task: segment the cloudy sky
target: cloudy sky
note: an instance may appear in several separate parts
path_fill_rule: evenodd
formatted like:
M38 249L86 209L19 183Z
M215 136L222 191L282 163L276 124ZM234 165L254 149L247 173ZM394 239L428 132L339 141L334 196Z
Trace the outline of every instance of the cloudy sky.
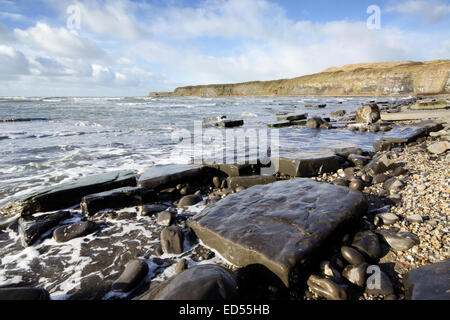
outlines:
M328 67L361 62L450 59L450 1L370 0L313 1L293 0L115 0L0 0L0 96L144 96L150 91L170 91L179 86L195 84L221 83L288 78L322 71ZM366 13L370 5L377 5L381 10L381 24L379 29L368 28L367 21L373 12Z

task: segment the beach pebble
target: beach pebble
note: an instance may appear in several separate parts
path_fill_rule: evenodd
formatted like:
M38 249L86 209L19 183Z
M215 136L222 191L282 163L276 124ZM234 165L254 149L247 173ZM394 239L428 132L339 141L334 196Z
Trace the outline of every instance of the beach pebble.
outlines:
M341 249L341 253L344 259L353 265L358 265L365 262L365 260L363 256L360 252L353 248L346 246L342 246Z
M171 226L173 227L168 227L162 230L160 236L162 251L167 254L179 254L183 253L183 243L184 237L182 232L180 228L175 226Z
M406 218L407 221L413 223L422 223L423 221L423 220L422 216L418 214L413 214L415 215L407 215Z
M355 180L350 181L349 188L352 188L350 189L361 191L364 187L364 185L362 181L358 179L353 179Z
M382 271L381 271L379 267L375 265L376 266L370 266L367 268L368 276L366 288L366 292L371 295L381 295L385 297L394 294L394 291L392 283L389 277Z
M360 287L364 287L366 279L366 272L368 265L367 263L361 263L363 264L355 265L349 265L345 267L342 273L343 277L345 278L352 283Z
M189 195L181 198L178 203L178 207L180 208L185 207L192 206L202 201L203 200L201 196L197 195Z
M399 217L396 214L388 212L386 213L377 214L374 221L375 225L383 225L381 224L387 225L391 225L399 221Z
M167 211L164 211L159 213L157 219L157 223L158 225L167 227L171 225L172 221L172 215L171 213Z
M329 279L324 278L312 275L307 279L307 284L310 290L314 293L329 300L347 300L348 298L347 290L347 286L337 284Z
M359 250L361 252L365 254L372 259L378 259L381 255L381 249L377 234L370 231L363 231L356 234L352 243L352 246Z
M379 233L392 249L396 251L404 251L408 250L420 242L419 238L415 235L409 232L402 232L396 233L386 230L380 230Z
M147 264L145 261L136 259L131 261L126 264L125 269L121 275L118 280L115 281L112 285L112 290L116 292L128 292L132 290L136 286L147 276L149 269Z

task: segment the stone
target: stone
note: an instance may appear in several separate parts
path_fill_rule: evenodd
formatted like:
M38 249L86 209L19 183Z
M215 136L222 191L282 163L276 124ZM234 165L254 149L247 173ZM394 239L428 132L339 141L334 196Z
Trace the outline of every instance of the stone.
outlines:
M237 285L234 279L226 269L217 265L199 265L186 270L181 273L172 279L155 293L150 293L142 299L145 300L205 300L214 301L225 300L232 300L238 297Z
M375 265L372 265L367 268L368 277L367 281L366 290L365 290L367 294L378 296L378 295L387 296L394 294L394 291L392 283L389 277L382 271L381 271L379 267Z
M100 193L93 194L83 197L80 205L83 213L91 216L105 209L118 209L135 206L140 206L146 203L156 201L156 193L152 190L139 187L125 187Z
M324 275L331 280L339 283L342 282L342 278L341 275L338 270L333 267L329 261L323 261L320 265L323 275Z
M325 121L323 119L315 117L316 118L312 118L308 119L307 124L306 122L306 127L312 129L319 129L321 125L325 124Z
M370 175L363 173L361 177L361 180L366 183L369 184L371 183L373 179L372 178Z
M263 265L277 275L288 287L292 279L291 274L301 273L314 259L322 246L331 241L329 237L338 237L342 231L357 220L367 209L367 203L363 195L358 191L300 178L288 181L281 181L266 185L259 185L231 195L210 207L195 215L188 223L197 236L205 245L216 250L225 258L237 266L242 267L257 263ZM283 233L283 237L278 236Z
M33 301L46 300L50 300L50 294L46 290L38 288L0 288L0 301Z
M187 260L183 258L183 259L180 260L175 264L174 269L175 274L177 275L184 271L188 269L188 265Z
M328 155L324 154L324 155L311 156L293 155L288 158L287 157L279 158L273 158L271 159L277 173L293 177L312 177L320 175L324 173L334 172L338 170L340 166L339 157L334 155Z
M341 253L343 258L352 265L357 265L361 264L365 262L365 260L363 256L360 252L355 249L348 246L342 246L341 249Z
M344 285L339 285L328 279L312 275L307 279L307 284L311 291L322 297L326 298L328 300L348 300L347 287Z
M378 232L394 251L405 251L420 243L419 238L415 235L411 233L407 232L402 232L396 233L386 230L380 230Z
M244 121L242 120L226 120L218 122L211 124L218 127L229 128L239 127L244 125Z
M375 223L375 225L380 225L382 224L387 225L391 225L399 221L399 217L395 214L393 213L388 212L384 213L381 213L376 215L377 218L381 220L382 223Z
M380 119L380 112L379 108L377 104L371 104L369 105L368 105L358 109L356 113L356 122L361 123L374 123Z
M326 107L328 105L326 104L322 104L318 105L315 105L314 108L317 109L321 109Z
M360 155L352 154L348 156L348 160L358 167L362 167L368 163L371 159L372 158Z
M172 221L172 215L171 213L167 211L164 211L159 213L157 219L157 223L158 225L167 227L171 225Z
M221 164L211 163L205 162L204 165L209 168L211 168L220 172L224 174L229 177L245 176L248 175L259 174L260 170L260 164Z
M21 239L22 244L24 247L28 247L38 240L41 236L49 231L53 228L57 226L60 222L70 217L70 212L66 211L63 211L55 213L37 217L23 217L19 219L18 223L19 227L18 228Z
M160 204L152 204L148 205L143 205L141 208L141 216L150 216L160 212L165 211L168 207L168 206Z
M178 184L186 183L197 180L206 176L207 170L204 166L200 165L158 165L149 169L143 174L141 176L138 181L138 186L141 187L158 191L172 187Z
M386 171L395 169L398 166L391 157L393 155L389 154L383 154L378 156L373 159L365 166L363 170L367 173L374 177L378 174L380 174L386 172Z
M442 142L435 143L431 145L428 146L427 149L430 153L437 154L442 154L448 150L450 149L450 142L448 141L440 141Z
M393 194L397 193L405 187L405 183L402 181L394 177L385 181L383 185L384 189L390 193L388 194Z
M346 115L346 111L344 110L338 110L331 112L330 115L336 117L342 117Z
M17 215L11 216L10 215L4 216L0 215L0 231L8 228L12 225L16 223L20 217L20 214L15 214Z
M418 111L409 111L394 113L381 113L381 120L386 121L397 121L416 120L435 119L450 118L450 110L430 110L422 111L416 110Z
M331 183L338 186L348 187L349 185L349 181L345 179L339 178L335 180Z
M263 185L272 183L277 181L276 177L274 176L243 176L241 177L231 177L227 178L228 187L233 189L234 190L239 187L243 187L248 188L257 185Z
M120 172L113 172L91 176L72 182L49 187L32 193L18 199L4 208L0 210L5 213L12 214L31 215L40 212L46 212L69 208L80 203L81 199L87 195L127 186L136 186L136 180L134 172L130 171L122 171Z
M355 155L361 155L363 154L363 150L359 148L341 148L337 149L334 149L335 153L340 156L347 159L350 155L354 154Z
M408 172L408 170L402 167L397 167L397 169L396 167L394 171L393 169L392 176L403 176L407 174Z
M381 249L377 234L370 231L357 232L351 245L366 255L370 258L374 260L380 258L381 254Z
M278 116L277 121L283 121L287 120L288 121L303 120L307 119L307 115L309 114L301 114L299 115L294 115L283 117L279 117Z
M85 236L94 232L97 228L96 223L89 221L83 221L83 222L62 226L54 230L53 237L55 241L60 243L67 242L71 240L76 238Z
M359 179L354 179L350 181L349 188L353 189L354 190L362 191L364 187L364 186L363 182Z
M350 282L360 287L364 287L365 286L366 278L366 272L368 265L367 263L362 263L358 265L349 265L345 267L342 273L342 276L348 280Z
M212 181L214 186L216 187L214 188L219 188L221 184L221 182L219 178L220 177L214 177Z
M413 214L415 215L408 215L406 216L406 220L411 223L421 223L423 222L423 218L422 216L418 214Z
M199 195L189 195L183 197L179 200L178 207L180 208L192 206L202 201L203 200L201 196Z
M148 264L142 260L137 259L131 261L126 264L125 269L119 278L112 285L112 290L116 292L129 292L145 279L149 271Z
M387 175L382 173L378 174L377 174L373 177L372 182L374 184L378 184L383 183L389 179L391 178Z
M183 245L184 237L183 233L180 228L175 226L171 226L173 227L168 227L162 230L160 235L161 245L162 249L165 254L179 254L183 253Z
M405 299L410 300L450 300L450 259L443 260L444 261L416 269L411 271L405 275L403 282L405 290Z

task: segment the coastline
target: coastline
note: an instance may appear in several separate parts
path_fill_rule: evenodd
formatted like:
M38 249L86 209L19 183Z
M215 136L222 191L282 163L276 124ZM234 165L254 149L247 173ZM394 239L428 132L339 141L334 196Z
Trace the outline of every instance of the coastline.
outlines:
M216 244L209 238L196 240L198 229L188 221L199 219L203 210L213 210L229 197L234 198L249 193L255 181L240 173L241 167L230 165L211 172L182 170L176 173L178 178L172 181L172 174L163 170L157 174L138 177L138 188L148 189L144 182L151 181L155 192L137 211L126 209L138 205L128 199L143 191L132 189L137 193L107 194L109 201L118 201L117 208L91 214L87 208L82 212L74 211L70 219L66 216L41 233L36 244L40 249L57 250L58 244L53 240L46 244L45 239L54 235L54 229L88 220L99 225L106 221L112 228L102 235L101 229L87 235L89 251L100 245L109 248L101 239L112 240L118 233L117 241L124 241L131 235L123 232L127 225L136 220L151 232L121 260L120 265L99 264L97 272L108 270L105 283L99 286L98 279L89 279L66 298L100 298L106 296L127 299L134 298L153 299L175 278L177 265L181 270L198 268L198 262L205 261L216 266L213 272L222 272L219 266L224 264L234 274L241 274L239 285L250 289L238 293L242 298L253 295L263 298L311 300L318 299L411 299L414 294L404 281L407 273L421 266L431 265L449 258L448 235L448 204L444 201L428 205L426 199L448 198L448 183L448 149L438 154L430 153L426 147L448 140L450 130L449 123L439 119L435 122L418 121L401 121L389 122L377 120L370 124L356 124L351 120L340 130L358 130L362 132L385 129L388 133L404 127L413 130L395 135L388 141L382 141L379 152L366 152L362 150L336 150L339 165L322 174L321 168L305 180L324 182L337 188L330 191L353 189L363 194L368 206L346 231L337 233L338 240L329 247L329 239L318 238L324 244L307 258L312 260L307 269L301 271L301 283L290 287L288 291L276 281L267 283L267 288L254 287L250 280L265 275L267 271L250 270L244 266L230 265L214 254L214 250L227 257L221 246L209 249L207 243ZM382 291L369 291L354 274L363 275L369 266L379 266L384 275ZM125 268L129 272L124 281L131 281L133 289L120 294L109 291ZM364 258L358 263L352 263L342 251L342 246L356 248ZM407 111L416 98L410 104L382 107L381 114L388 112L401 113ZM17 233L24 221L8 221L3 226L10 234ZM275 176L278 184L297 180L286 172L277 172ZM127 264L136 259L145 262L148 268L142 265L131 267ZM9 244L11 251L21 252L20 244ZM422 192L420 203L423 209L414 204L418 192ZM98 199L100 208L107 209L111 202L105 203ZM396 247L399 243L409 248L401 251ZM272 182L265 184L270 195ZM130 179L124 185L136 187ZM119 186L107 186L106 192ZM284 238L278 237L274 242L282 242ZM95 259L108 259L102 254ZM373 247L377 247L380 252L373 253ZM293 266L291 271L295 274L297 266ZM442 99L442 95L428 98ZM178 242L182 250L172 244ZM85 261L87 269L92 261ZM181 287L176 293L187 290ZM25 221L35 221L32 216ZM390 232L379 234L383 229ZM313 184L320 191L321 186ZM349 211L353 203L349 201ZM381 250L386 254L381 258ZM231 173L237 170L237 176Z

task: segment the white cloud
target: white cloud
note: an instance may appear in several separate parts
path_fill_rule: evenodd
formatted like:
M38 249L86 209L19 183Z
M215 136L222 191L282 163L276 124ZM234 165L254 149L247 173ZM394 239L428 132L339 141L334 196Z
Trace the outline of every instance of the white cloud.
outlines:
M52 54L61 55L59 56L89 59L97 59L102 58L106 55L105 51L101 49L92 41L88 39L80 37L76 32L70 31L64 28L55 29L42 22L38 22L35 26L24 30L18 29L14 29L14 35L17 40L26 45L40 49Z
M11 47L3 45L0 45L0 75L7 78L13 76L29 74L29 63L23 53Z
M403 14L413 15L420 16L425 24L434 24L439 22L445 18L446 16L450 14L450 5L435 2L425 1L407 1L396 5L388 7L385 12L395 12Z

